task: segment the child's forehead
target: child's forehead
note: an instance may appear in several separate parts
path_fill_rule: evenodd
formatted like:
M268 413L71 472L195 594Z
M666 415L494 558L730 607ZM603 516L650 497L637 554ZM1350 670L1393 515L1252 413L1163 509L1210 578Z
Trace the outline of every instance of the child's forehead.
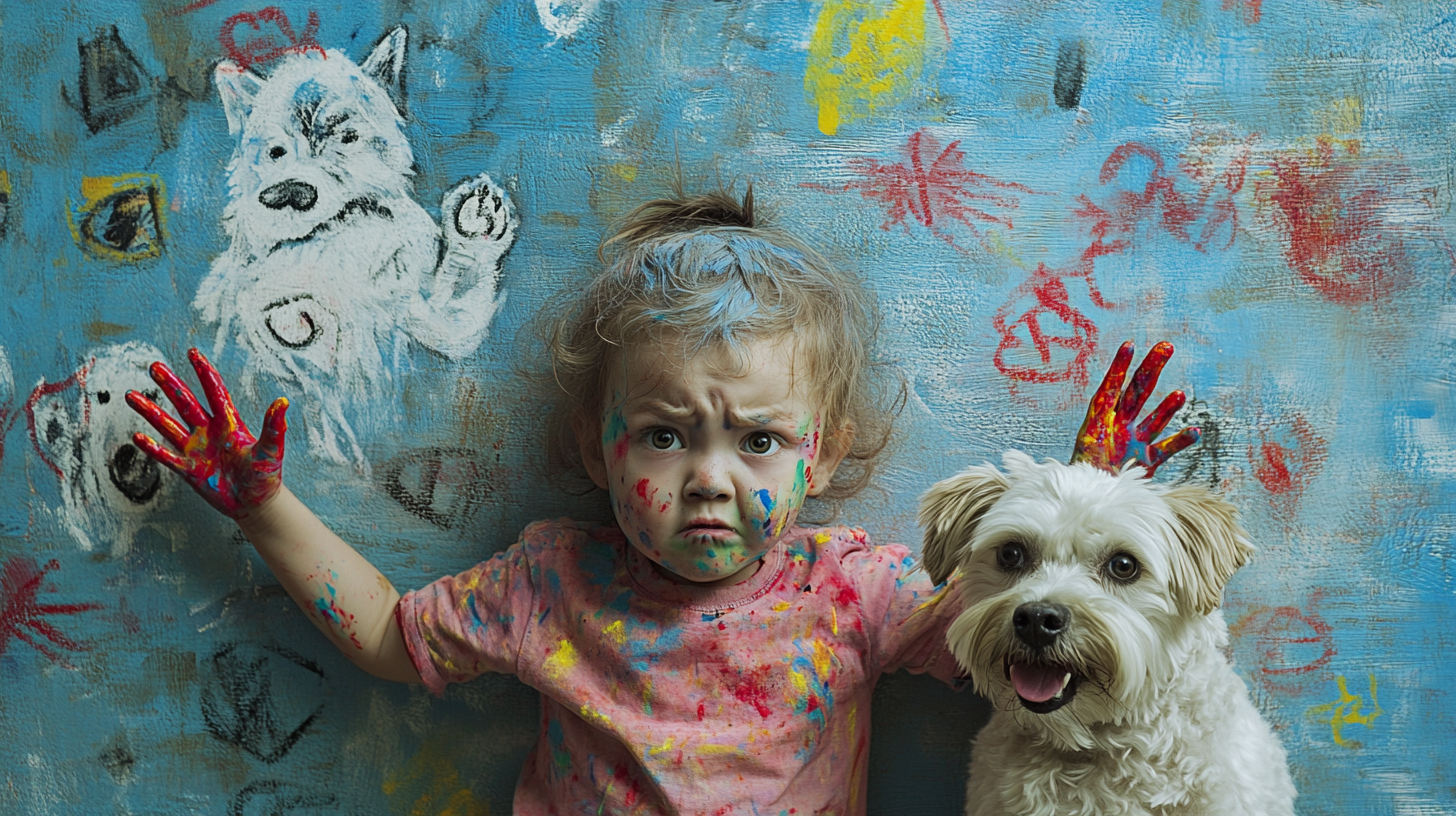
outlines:
M802 413L819 411L819 390L795 343L782 339L749 338L736 346L717 344L693 352L676 342L645 343L626 348L606 378L608 408L613 405L667 412L701 412L706 406L743 421L767 418L799 420Z

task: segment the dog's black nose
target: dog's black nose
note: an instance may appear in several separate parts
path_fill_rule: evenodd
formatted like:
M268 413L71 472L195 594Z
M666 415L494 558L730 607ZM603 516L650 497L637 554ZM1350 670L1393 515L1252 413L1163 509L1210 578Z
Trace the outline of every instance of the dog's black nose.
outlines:
M272 209L292 208L299 211L309 211L317 201L317 190L311 185L301 181L289 180L272 185L261 192L258 198L259 202Z
M1033 602L1019 605L1014 612L1012 621L1015 634L1022 642L1035 648L1050 646L1067 627L1070 617L1070 611L1061 604L1042 602Z
M113 485L129 500L135 504L145 504L155 495L161 485L160 469L156 462L131 443L125 443L116 449L107 464L109 477Z

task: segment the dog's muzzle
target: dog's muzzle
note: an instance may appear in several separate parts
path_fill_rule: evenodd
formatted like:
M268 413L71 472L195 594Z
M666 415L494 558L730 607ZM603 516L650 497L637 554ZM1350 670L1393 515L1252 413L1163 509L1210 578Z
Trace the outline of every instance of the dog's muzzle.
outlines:
M107 462L108 475L113 485L131 502L139 505L146 504L157 492L161 485L161 475L159 465L134 445L128 442L117 448Z
M281 209L288 207L301 212L311 210L317 201L318 195L316 188L304 182L293 180L287 180L273 185L263 190L258 197L259 202L271 209Z
M1061 604L1042 602L1024 603L1017 607L1013 614L1013 629L1018 639L1033 649L1040 649L1052 646L1066 628L1070 619L1070 611Z
M1007 659L1005 666L1005 672L1024 708L1034 713L1045 714L1056 710L1067 704L1075 694L1078 676L1071 666L1034 659ZM1062 604L1046 602L1030 602L1018 606L1013 613L1012 625L1016 638L1034 654L1042 653L1054 646L1062 634L1066 631L1070 621L1070 610Z

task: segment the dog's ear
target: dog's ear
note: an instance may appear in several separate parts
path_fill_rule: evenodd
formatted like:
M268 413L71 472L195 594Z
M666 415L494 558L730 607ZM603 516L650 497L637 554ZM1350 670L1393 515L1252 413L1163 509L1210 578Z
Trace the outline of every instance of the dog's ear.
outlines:
M1201 486L1185 485L1167 489L1164 496L1177 521L1176 533L1182 551L1175 555L1170 579L1181 613L1210 614L1221 605L1224 586L1238 568L1247 562L1255 549L1238 521L1235 507Z
M375 80L385 89L402 115L405 110L404 68L407 40L407 30L401 26L393 29L379 42L369 56L361 65L363 72Z
M933 582L938 585L949 577L969 542L980 519L1009 486L1006 477L993 466L988 464L969 468L932 486L921 498L919 519L924 532L923 563Z
M232 61L220 62L214 72L214 82L220 94L231 134L236 135L241 133L253 107L254 99L264 83L263 79L253 72L242 68Z

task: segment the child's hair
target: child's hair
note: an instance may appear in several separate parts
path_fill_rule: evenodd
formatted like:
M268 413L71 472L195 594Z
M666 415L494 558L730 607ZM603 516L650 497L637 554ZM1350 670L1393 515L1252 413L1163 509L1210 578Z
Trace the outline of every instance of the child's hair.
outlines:
M634 209L598 248L604 270L580 293L570 297L546 332L557 394L551 424L551 465L580 472L580 456L572 422L598 423L608 376L627 343L670 343L680 347L686 360L707 348L736 354L740 365L747 366L745 339L789 339L823 408L821 420L826 442L842 444L845 429L854 432L845 459L823 496L828 500L850 497L868 482L876 461L888 443L895 415L903 404L905 388L897 372L873 359L879 316L875 297L854 273L834 265L788 233L756 224L751 183L742 202L724 191L650 201Z

